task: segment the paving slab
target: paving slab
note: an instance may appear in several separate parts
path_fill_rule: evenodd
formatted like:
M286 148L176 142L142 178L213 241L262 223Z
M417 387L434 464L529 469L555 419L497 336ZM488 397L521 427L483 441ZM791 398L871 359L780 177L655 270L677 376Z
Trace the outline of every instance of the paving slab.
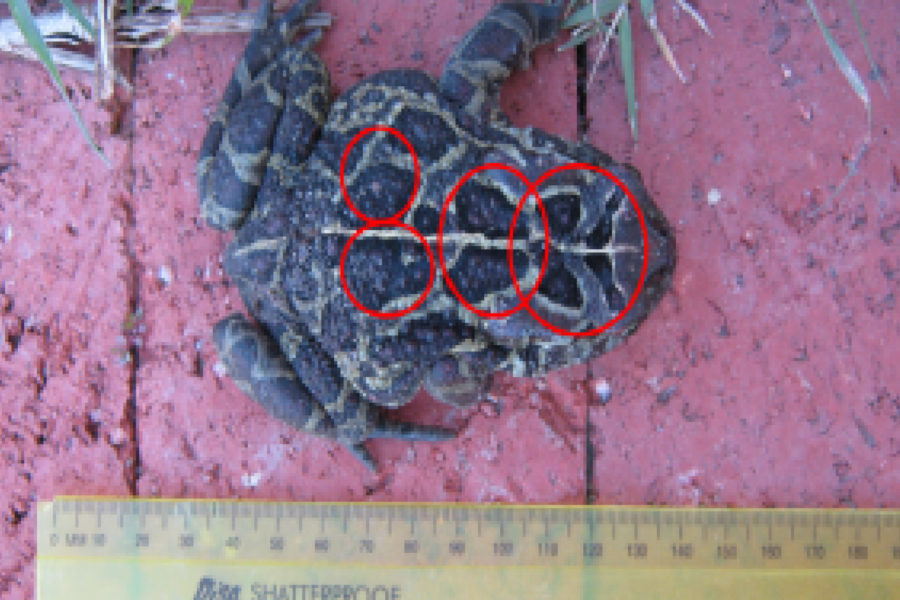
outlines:
M683 86L655 48L647 28L636 26L640 139L632 145L624 121L615 121L614 134L592 126L590 139L598 145L611 144L615 156L627 156L646 175L652 193L675 226L679 258L673 291L625 347L593 363L595 373L610 381L614 392L608 405L591 409L597 432L594 471L599 502L787 506L897 506L900 501L900 438L898 434L900 374L893 366L900 328L897 315L898 131L900 108L869 80L873 111L872 139L866 147L866 110L832 61L819 29L805 6L727 3L706 14L716 37L707 37L683 14L661 11L660 25L676 43L674 50L689 83ZM883 20L889 5L869 2L863 20L874 55L884 69L896 69L895 38ZM855 64L865 73L866 57L852 20L834 7L825 8L825 21ZM624 100L618 69L608 66L599 72L598 87L611 93L589 96L592 116L623 110ZM848 172L863 152L854 175L840 187Z
M36 502L62 494L86 493L127 495L133 446L128 408L131 369L127 361L127 286L128 262L124 251L129 191L122 173L130 162L127 142L104 133L108 115L89 101L90 86L76 77L65 77L69 92L92 131L102 138L113 167L109 170L89 155L62 99L35 67L14 59L0 58L0 283L0 465L0 496L2 500L4 549L0 554L0 595L7 597L32 597Z

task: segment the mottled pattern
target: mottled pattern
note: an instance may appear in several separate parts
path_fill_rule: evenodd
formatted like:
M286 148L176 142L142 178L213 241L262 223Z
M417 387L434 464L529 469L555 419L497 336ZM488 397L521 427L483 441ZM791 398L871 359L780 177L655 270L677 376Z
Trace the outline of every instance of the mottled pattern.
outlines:
M532 48L556 36L559 8L525 3L499 4L458 44L439 82L417 70L392 70L364 79L330 104L327 70L310 48L318 31L292 47L288 44L310 2L300 2L271 27L267 5L201 149L198 174L202 214L212 226L237 231L223 261L260 328L236 314L216 326L216 346L232 377L274 415L301 429L340 440L371 466L361 442L385 435L416 439L444 439L450 431L389 422L383 409L404 405L423 385L438 399L455 404L476 402L498 369L530 377L580 362L611 349L635 330L669 287L675 256L673 232L647 193L637 171L588 146L572 143L531 128L513 128L497 106L499 86L515 67L526 66ZM423 235L436 261L442 253L447 274L458 292L476 309L493 313L508 311L521 303L512 281L506 248L512 233L511 262L523 293L534 288L548 244L541 213L533 197L526 200L511 231L517 205L527 194L527 185L513 171L495 167L468 177L446 210L442 245L437 241L444 202L469 171L491 162L514 168L532 183L554 168L578 161L603 168L629 187L645 218L648 246L629 198L605 175L586 169L560 171L538 186L551 236L546 271L530 304L538 315L557 327L581 333L602 326L622 312L638 285L645 253L648 260L647 276L631 310L613 327L595 336L575 337L554 334L523 310L501 319L485 319L462 305L436 263L432 288L419 308L396 319L378 319L358 309L343 289L339 265L349 239L366 224L348 205L340 186L340 164L347 151L344 179L352 204L370 220L396 219ZM348 291L369 310L391 313L411 307L426 289L432 269L423 243L402 227L381 222L358 237L346 255L345 272ZM347 150L357 133L376 124L400 131L415 150L419 178L407 145L387 131L371 132Z

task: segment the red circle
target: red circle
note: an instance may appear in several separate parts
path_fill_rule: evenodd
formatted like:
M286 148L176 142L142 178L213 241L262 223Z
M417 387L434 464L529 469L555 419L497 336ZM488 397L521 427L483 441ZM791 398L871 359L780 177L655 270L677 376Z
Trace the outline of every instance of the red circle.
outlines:
M339 174L340 186L345 201L351 210L365 223L382 223L395 221L412 206L418 193L420 174L419 166L416 153L412 145L400 131L390 126L377 125L363 129L347 145L341 159ZM367 216L354 205L347 191L345 180L345 169L350 150L364 136L377 131L383 131L393 134L403 142L409 150L413 160L414 174L414 186L410 199L403 208L394 215L385 219L374 219Z
M513 216L507 241L507 256L510 273L517 293L521 301L519 305L513 309L513 313L520 310L523 306L527 307L531 299L537 292L548 267L551 242L551 236L548 217L545 206L537 191L537 185L529 182L527 191L520 200ZM533 287L527 295L523 296L518 286L518 282L515 273L513 258L514 231L519 215L527 200L532 194L535 198L541 213L545 234L544 256L541 269Z
M411 312L417 308L424 302L434 283L435 267L433 253L426 239L420 232L410 225L400 222L394 219L388 220L370 220L361 228L355 231L345 245L341 255L339 272L342 286L346 294L353 304L360 310L371 316L381 319L389 319L398 318ZM370 309L362 304L351 292L347 283L345 273L345 260L354 241L366 231L380 227L400 227L410 232L424 245L429 261L430 274L428 284L416 302L406 309L390 312L382 312Z
M549 229L549 224L545 208L540 198L536 193L536 189L524 174L511 166L499 163L488 163L479 167L469 170L454 187L443 204L437 235L439 262L444 277L450 290L467 309L483 318L491 319L504 318L511 315L525 307L530 299L537 290L549 264L549 250L550 246ZM514 174L527 184L528 189L520 201L515 214L516 218L533 188L541 211L547 237L541 270L533 288L527 296L523 297L520 291L516 288L519 295L522 300L518 305L505 311L493 313L479 309L467 301L458 290L453 282L447 269L443 251L443 231L448 209L459 190L469 178L482 171L491 169L505 170ZM515 220L508 239L507 249L509 264L512 271L512 234L514 227Z
M585 163L570 163L552 169L543 174L534 184L535 188L558 172L576 169L586 169L601 173L611 180L623 190L630 200L638 216L643 238L643 258L641 274L637 285L626 307L615 317L603 325L584 332L577 332L566 330L551 324L533 310L529 303L525 305L527 311L540 323L546 328L559 335L578 337L585 337L599 334L616 324L631 310L638 297L644 282L648 268L649 256L649 242L647 228L643 214L635 198L631 192L615 175L603 168ZM521 298L521 293L516 276L513 270L512 275L514 287Z

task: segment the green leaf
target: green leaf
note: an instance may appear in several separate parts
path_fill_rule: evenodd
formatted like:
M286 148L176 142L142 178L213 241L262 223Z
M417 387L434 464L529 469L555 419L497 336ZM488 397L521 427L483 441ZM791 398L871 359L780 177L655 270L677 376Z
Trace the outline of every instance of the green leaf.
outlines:
M76 122L85 138L93 149L108 167L110 163L100 148L94 141L77 111L66 92L59 73L48 48L36 24L26 0L7 0L10 11L24 37L43 64L56 88L67 104Z
M841 48L837 43L825 25L821 18L813 0L807 0L807 3L828 45L834 60L854 91L868 111L870 108L870 99L865 84Z
M850 3L856 25L860 35L871 69L871 78L878 81L886 97L889 95L885 84L882 71L875 61L868 43L867 37L859 16L856 5L855 0L850 0Z
M563 22L561 27L567 29L571 28L602 19L612 14L618 9L621 4L627 2L627 0L590 0L587 5L579 9L572 14Z
M601 32L605 33L607 29L606 26L598 22L595 26L587 29L578 34L573 36L565 43L558 48L558 51L562 51L582 44Z
M94 41L96 38L96 34L92 25L77 6L70 0L60 0L68 13L77 20L82 27L88 32Z
M648 22L655 18L656 11L655 10L655 4L654 0L641 0L640 4L644 19Z
M625 83L629 121L634 140L638 140L637 106L635 88L634 59L633 44L629 12L627 6L618 26L621 64Z
M192 9L195 0L178 0L178 5L179 11L182 16L187 16Z

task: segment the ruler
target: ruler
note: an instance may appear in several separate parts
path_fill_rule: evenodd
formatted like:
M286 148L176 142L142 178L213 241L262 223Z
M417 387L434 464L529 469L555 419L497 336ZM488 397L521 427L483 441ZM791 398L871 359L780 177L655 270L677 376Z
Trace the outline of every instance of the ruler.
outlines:
M37 551L37 599L333 600L498 599L736 599L749 598L880 599L900 598L900 510L734 509L632 507L260 502L205 500L165 500L68 497L39 504Z

